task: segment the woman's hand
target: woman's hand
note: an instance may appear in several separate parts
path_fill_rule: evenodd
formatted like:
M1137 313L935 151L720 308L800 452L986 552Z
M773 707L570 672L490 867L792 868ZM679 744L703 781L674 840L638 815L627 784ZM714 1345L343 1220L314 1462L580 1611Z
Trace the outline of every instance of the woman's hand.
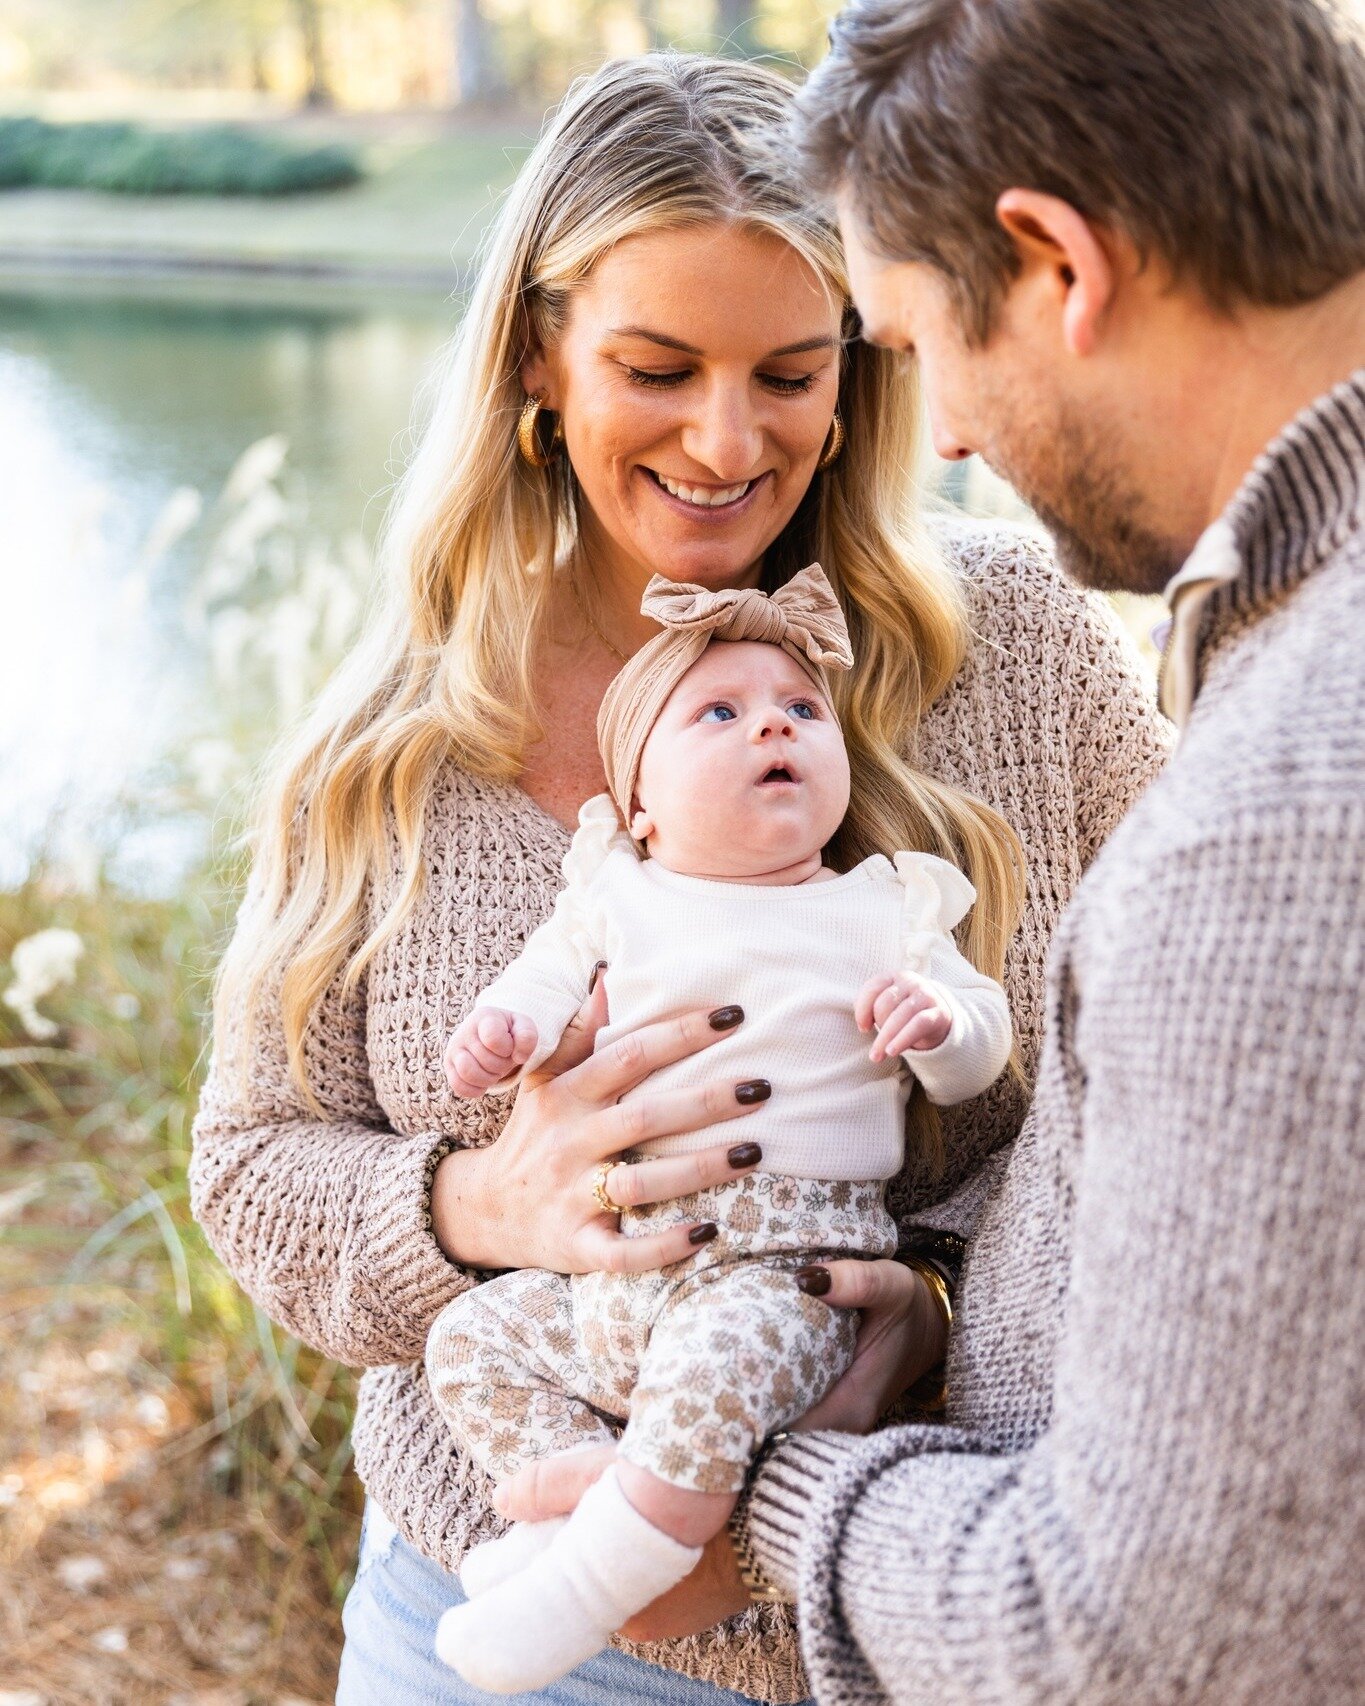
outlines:
M802 1289L836 1307L860 1308L862 1317L853 1364L817 1405L793 1425L794 1430L828 1429L869 1433L886 1409L911 1385L940 1361L946 1348L946 1327L927 1284L913 1269L893 1260L841 1260L801 1269ZM696 1634L739 1612L749 1604L727 1528L706 1545L701 1562L685 1580L631 1620L621 1632L639 1642ZM611 1464L616 1448L605 1445L564 1454L531 1465L495 1487L493 1507L508 1520L540 1520L572 1511L584 1491Z
M440 1161L431 1192L435 1236L449 1258L464 1265L488 1268L541 1268L560 1273L645 1271L685 1259L716 1234L712 1223L685 1223L654 1234L626 1238L619 1230L618 1217L604 1212L593 1194L598 1165L643 1142L742 1116L769 1097L767 1081L716 1080L694 1089L641 1094L619 1100L660 1068L708 1047L743 1022L742 1010L734 1006L690 1013L628 1033L594 1055L593 1040L607 1017L605 978L600 979L549 1061L524 1080L499 1140L486 1148L457 1150ZM635 1207L682 1197L751 1171L762 1157L758 1145L738 1141L683 1156L616 1165L606 1177L606 1192L620 1206Z
M793 1431L827 1429L864 1434L872 1431L881 1417L906 1390L941 1361L947 1349L947 1326L928 1284L915 1270L893 1259L871 1261L835 1260L801 1269L797 1277L802 1290L836 1307L855 1308L862 1312L853 1362L843 1375L807 1414L792 1425Z

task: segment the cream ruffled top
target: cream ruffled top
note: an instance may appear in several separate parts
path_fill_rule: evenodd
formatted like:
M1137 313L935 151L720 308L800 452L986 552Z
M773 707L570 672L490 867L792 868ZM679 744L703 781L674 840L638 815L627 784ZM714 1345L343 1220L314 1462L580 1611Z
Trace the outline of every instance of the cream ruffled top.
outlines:
M585 997L595 962L605 960L610 1019L597 1038L599 1049L626 1031L698 1006L741 1005L746 1020L709 1049L655 1073L638 1095L685 1089L719 1078L767 1078L773 1098L745 1120L744 1136L763 1145L763 1170L816 1179L881 1180L899 1171L904 1155L904 1108L915 1079L936 1104L961 1102L985 1090L1005 1067L1012 1041L1008 1008L1001 986L973 969L950 935L975 901L974 887L956 867L928 854L897 853L894 863L877 854L840 876L797 885L761 886L685 876L638 856L607 795L586 802L564 866L565 887L551 916L477 1003L525 1014L537 1024L540 1040L527 1072L547 1058ZM856 1028L853 1003L869 977L910 970L942 986L954 1015L949 1037L937 1048L874 1064L868 1058L870 1037ZM641 1144L643 1154L681 1154L724 1142L732 1133L722 1124Z

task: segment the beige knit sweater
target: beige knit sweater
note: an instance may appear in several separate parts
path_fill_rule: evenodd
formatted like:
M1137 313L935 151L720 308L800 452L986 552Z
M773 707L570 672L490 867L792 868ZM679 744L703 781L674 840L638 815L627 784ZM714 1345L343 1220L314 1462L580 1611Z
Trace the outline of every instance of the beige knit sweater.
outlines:
M195 1213L231 1273L276 1321L331 1356L365 1368L354 1427L356 1464L369 1493L414 1546L452 1570L472 1541L498 1531L483 1476L453 1443L427 1389L422 1363L427 1331L442 1306L474 1280L443 1257L430 1229L422 1180L434 1146L451 1133L477 1144L495 1139L506 1101L454 1102L441 1071L445 1038L552 908L570 835L519 791L449 770L437 787L423 844L428 873L422 901L378 957L355 999L327 998L311 1027L306 1054L327 1119L311 1118L290 1081L279 1031L262 1028L246 1093L211 1065L195 1130L191 1183ZM1005 981L1025 1070L1035 1065L1042 1024L1043 961L1057 916L1088 862L1161 764L1167 740L1128 645L1107 610L1063 583L1039 544L1016 532L944 523L968 596L975 638L961 672L922 724L916 757L929 772L983 796L1016 827L1029 867L1028 911L1007 959ZM638 1649L654 1661L773 1703L799 1700L807 1691L787 1608L765 1606L699 1638ZM950 1169L933 1194L962 1193L939 1221L970 1220L992 1158L1017 1135L1025 1096L1006 1077L980 1098L942 1115ZM889 1186L888 1203L902 1217L932 1194L909 1167Z
M969 1244L949 1362L949 1426L890 1429L870 1440L820 1433L782 1444L756 1482L749 1523L767 1572L799 1590L803 1646L820 1706L900 1702L939 1706L1341 1706L1365 1699L1365 876L1365 369L1294 421L1254 467L1226 514L1241 570L1202 610L1197 696L1179 751L1089 872L1058 931L1049 971L1047 1036L1034 1107Z

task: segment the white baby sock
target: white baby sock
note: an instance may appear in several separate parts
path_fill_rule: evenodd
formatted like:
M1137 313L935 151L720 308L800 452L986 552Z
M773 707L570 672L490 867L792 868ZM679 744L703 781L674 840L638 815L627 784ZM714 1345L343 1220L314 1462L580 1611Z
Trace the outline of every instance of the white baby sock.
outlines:
M471 1598L480 1595L522 1569L549 1546L568 1521L564 1516L543 1521L515 1523L503 1536L476 1545L467 1552L459 1567L459 1579L466 1594Z
M475 1686L492 1693L511 1694L544 1688L601 1650L622 1624L691 1572L703 1550L678 1543L639 1514L626 1498L614 1466L591 1487L551 1544L522 1569L485 1592L474 1602L448 1609L437 1624L436 1654Z

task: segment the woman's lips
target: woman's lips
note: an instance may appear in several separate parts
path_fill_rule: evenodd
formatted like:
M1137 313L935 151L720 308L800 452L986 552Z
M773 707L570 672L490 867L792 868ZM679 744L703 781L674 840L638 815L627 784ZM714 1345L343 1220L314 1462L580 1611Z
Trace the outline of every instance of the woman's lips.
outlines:
M753 504L756 494L769 478L767 474L760 475L749 482L742 496L721 504L700 504L680 497L669 491L656 471L642 466L641 472L658 498L672 510L694 522L729 520L744 512ZM715 488L722 490L734 488Z

